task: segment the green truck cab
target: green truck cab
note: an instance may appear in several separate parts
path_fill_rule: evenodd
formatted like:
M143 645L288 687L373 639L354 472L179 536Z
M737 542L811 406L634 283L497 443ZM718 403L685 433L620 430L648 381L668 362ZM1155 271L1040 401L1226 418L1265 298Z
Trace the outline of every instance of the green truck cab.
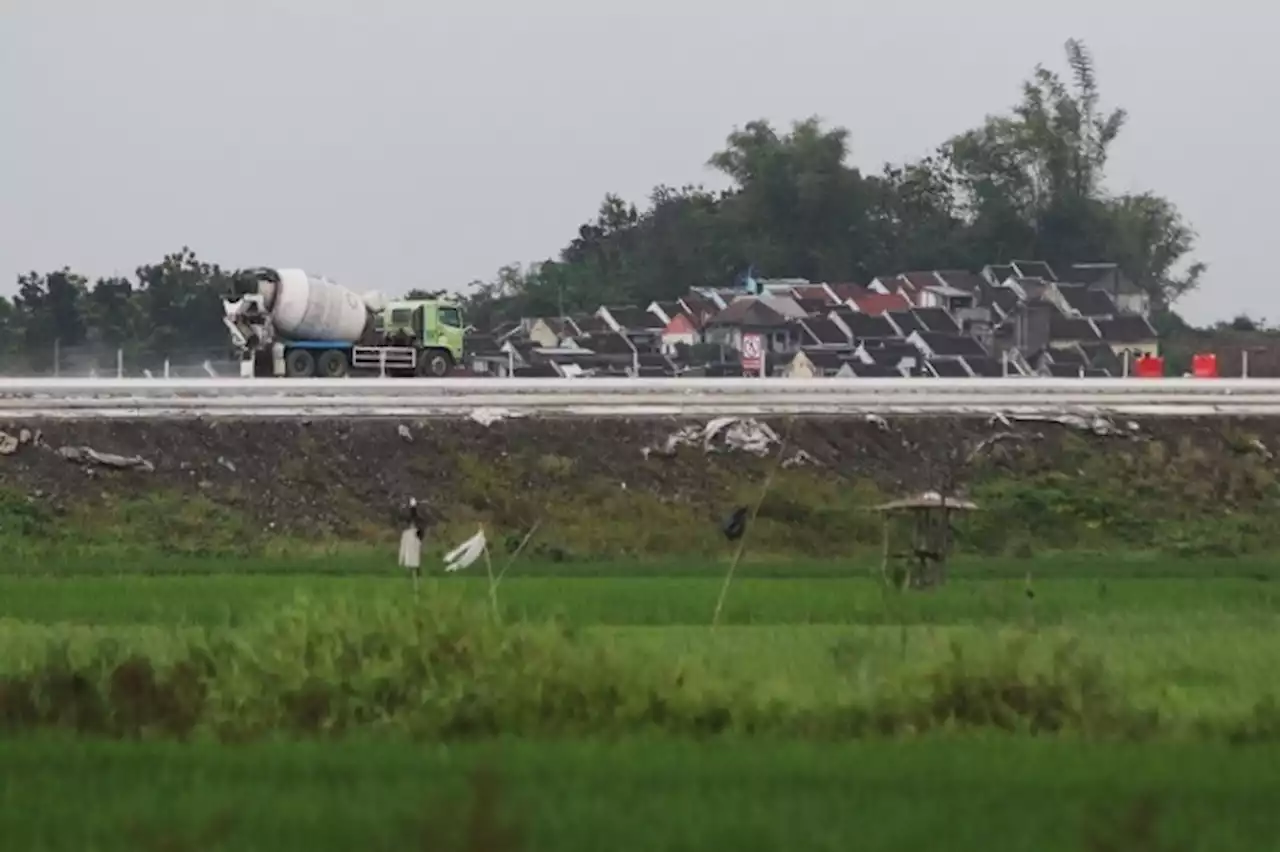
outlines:
M399 357L386 361L387 368L398 370L408 369L420 376L444 376L454 366L462 362L465 340L465 324L461 307L454 303L437 299L425 300L401 300L389 302L383 310L374 315L373 329L380 345L372 347L356 347L361 350L359 359L353 351L352 365L367 368L372 366L371 360L375 355L381 360L395 352ZM413 365L407 363L405 349L414 350Z

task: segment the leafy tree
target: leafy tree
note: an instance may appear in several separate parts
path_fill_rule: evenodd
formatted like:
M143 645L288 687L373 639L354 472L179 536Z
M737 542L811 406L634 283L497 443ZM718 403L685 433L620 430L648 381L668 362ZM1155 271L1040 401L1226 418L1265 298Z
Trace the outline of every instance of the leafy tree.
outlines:
M85 314L91 340L106 349L131 348L137 341L141 328L139 309L133 284L127 278L112 277L98 280L87 293Z
M1150 193L1122 196L1109 203L1107 209L1110 219L1106 256L1120 264L1135 282L1139 283L1151 296L1157 310L1166 309L1182 296L1197 288L1207 267L1203 262L1188 260L1195 246L1196 234L1171 202Z
M866 175L847 164L849 133L809 117L781 133L765 120L752 121L733 131L707 164L732 180L732 189L714 194L697 187L655 189L644 209L608 194L594 220L584 225L558 258L472 288L472 316L488 313L478 306L489 298L502 302L489 313L506 317L591 309L600 304L640 303L677 297L691 285L727 285L750 263L761 274L840 282L913 269L970 268L1012 259L1044 259L1061 270L1078 261L1114 260L1149 293L1160 312L1198 284L1205 267L1191 260L1196 236L1172 202L1150 193L1112 197L1105 189L1105 172L1112 145L1126 125L1124 109L1104 109L1092 56L1080 41L1066 42L1067 78L1040 65L1023 85L1021 99L1006 115L990 116L978 126L945 142L933 156Z
M1064 46L1071 82L1040 65L1024 84L1022 100L1009 115L988 117L980 127L957 136L944 145L933 168L943 170L960 190L957 211L966 218L976 252L989 260L1042 259L1063 270L1074 262L1109 259L1116 262L1149 293L1160 310L1197 286L1205 265L1192 261L1182 273L1174 272L1194 249L1195 235L1172 202L1150 193L1112 197L1105 192L1105 170L1111 147L1125 126L1128 114L1122 109L1103 110L1093 58L1081 41L1071 40Z
M197 347L211 347L226 343L226 332L221 322L221 298L229 288L234 273L224 272L219 266L201 262L189 248L184 246L180 251L165 256L159 263L142 266L137 269L138 291L136 296L141 340L148 351L160 355Z
M87 280L65 268L48 274L28 273L18 278L18 293L13 300L18 326L21 330L22 343L32 369L53 368L55 352L61 348L78 346L85 341L87 330L83 309L87 287Z

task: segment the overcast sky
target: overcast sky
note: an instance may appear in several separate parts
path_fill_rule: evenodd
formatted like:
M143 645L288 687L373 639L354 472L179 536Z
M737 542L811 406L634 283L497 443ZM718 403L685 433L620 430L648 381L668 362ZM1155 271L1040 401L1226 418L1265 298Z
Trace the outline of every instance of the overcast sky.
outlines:
M813 114L850 129L854 163L869 168L926 153L945 138L1016 102L1022 81L1039 61L1062 67L1062 42L1082 37L1095 53L1104 99L1131 112L1131 123L1115 150L1110 185L1116 191L1154 189L1174 200L1201 232L1200 257L1211 265L1204 288L1180 306L1196 322L1228 317L1243 310L1280 320L1280 293L1270 280L1274 200L1280 193L1271 92L1280 77L1280 55L1272 45L1280 14L1263 4L1087 0L1046 7L1013 0L903 0L885 4L810 0L749 4L727 0L659 0L621 5L577 0L434 2L419 0L0 0L0 292L11 293L18 272L70 266L91 276L125 273L187 243L202 257L226 265L297 265L360 288L458 287L505 264L553 256L610 190L639 201L655 183L713 182L703 163L735 125L762 116L781 124Z

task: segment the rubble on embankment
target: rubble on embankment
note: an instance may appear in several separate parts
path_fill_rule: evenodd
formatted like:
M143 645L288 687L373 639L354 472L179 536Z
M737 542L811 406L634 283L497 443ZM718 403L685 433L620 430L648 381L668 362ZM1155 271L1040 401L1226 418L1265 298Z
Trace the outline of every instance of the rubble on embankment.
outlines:
M876 500L913 490L949 488L975 496L984 509L979 546L995 548L1121 543L1139 547L1183 546L1228 552L1280 545L1280 532L1261 520L1280 504L1275 451L1280 450L1280 419L1012 420L1005 418L915 418L845 417L731 421L536 419L458 420L183 420L161 421L54 420L0 425L0 535L36 539L62 536L70 526L160 546L253 548L274 537L316 540L375 539L394 533L393 513L412 495L427 505L440 523L519 530L541 520L549 531L542 537L570 555L702 552L719 545L703 534L729 507L754 500L772 465L781 467L760 515L760 546L815 554L834 553L875 538L876 525L864 510Z

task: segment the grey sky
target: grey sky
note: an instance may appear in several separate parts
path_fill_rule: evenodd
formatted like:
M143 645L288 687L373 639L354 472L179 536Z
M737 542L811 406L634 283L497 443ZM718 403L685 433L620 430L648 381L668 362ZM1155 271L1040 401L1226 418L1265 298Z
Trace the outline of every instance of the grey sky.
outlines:
M782 123L814 113L851 130L854 162L866 168L915 156L1017 100L1019 83L1039 61L1059 65L1065 38L1082 37L1095 53L1105 99L1132 112L1110 169L1113 190L1153 189L1172 198L1201 231L1201 258L1212 266L1203 291L1181 305L1196 322L1227 317L1244 309L1280 320L1280 293L1269 285L1272 216L1262 200L1280 196L1280 177L1272 151L1276 122L1264 93L1280 78L1280 58L1271 43L1280 15L1263 4L1080 0L1060 8L1003 0L902 0L888 5L801 0L752 6L726 0L657 0L613 6L582 0L423 2L418 0L115 0L5 0L0 16L0 292L12 293L18 272L67 265L92 276L131 270L187 243L203 258L229 265L298 265L360 288L458 287L507 263L554 255L610 190L639 201L655 183L715 182L703 164L733 126L761 116Z

